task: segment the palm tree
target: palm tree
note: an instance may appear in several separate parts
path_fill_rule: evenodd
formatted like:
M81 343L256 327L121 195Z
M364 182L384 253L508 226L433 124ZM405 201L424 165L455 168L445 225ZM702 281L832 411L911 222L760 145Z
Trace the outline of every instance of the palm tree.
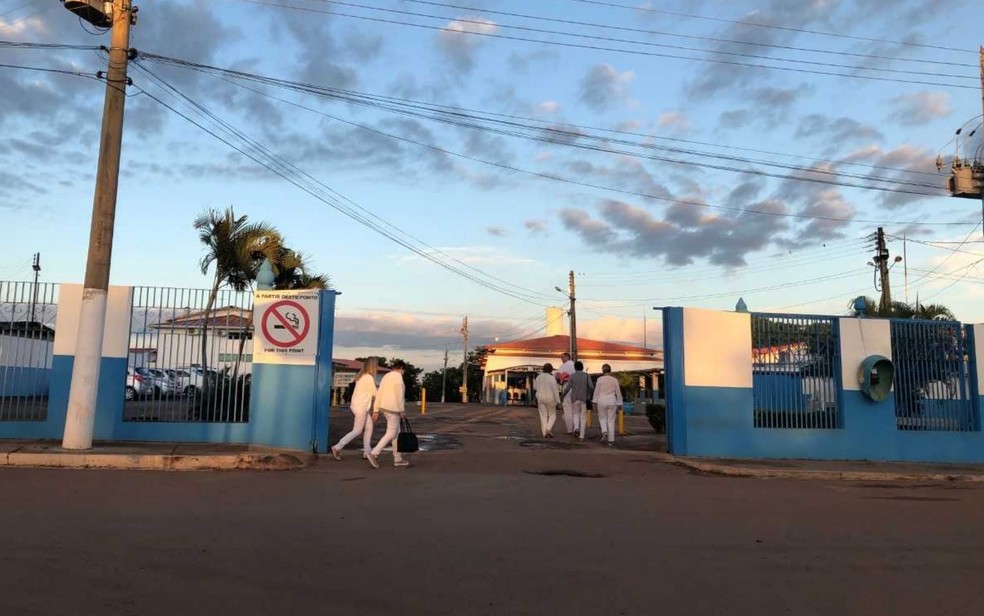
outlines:
M956 317L948 307L940 304L922 304L917 301L911 304L899 301L893 301L887 310L880 310L878 301L873 298L865 296L861 296L850 301L848 305L851 315L856 317L889 318L954 321ZM859 299L864 301L864 311L859 311L856 304Z
M206 250L200 262L202 273L207 275L211 265L215 265L214 279L202 320L202 355L201 362L204 378L207 378L207 333L208 321L220 288L225 284L237 291L243 291L250 287L263 260L268 257L273 263L281 250L282 237L273 227L265 223L250 223L247 216L236 216L231 206L223 212L213 209L204 210L195 220L193 226L199 233L199 238Z
M285 247L281 247L277 260L274 264L275 277L273 287L279 290L306 289L331 289L331 281L327 275L314 273L306 257L301 253Z

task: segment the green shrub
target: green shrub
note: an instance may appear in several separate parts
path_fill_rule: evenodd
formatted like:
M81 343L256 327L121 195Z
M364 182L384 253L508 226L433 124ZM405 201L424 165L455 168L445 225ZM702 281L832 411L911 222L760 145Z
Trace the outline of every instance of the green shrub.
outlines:
M665 434L666 430L666 407L665 402L659 402L655 403L646 403L646 415L650 424L656 433L661 434Z

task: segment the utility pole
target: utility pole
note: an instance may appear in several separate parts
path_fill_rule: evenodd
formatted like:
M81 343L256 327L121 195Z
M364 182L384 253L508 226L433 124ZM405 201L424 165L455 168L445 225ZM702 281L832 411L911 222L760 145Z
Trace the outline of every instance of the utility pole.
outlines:
M34 282L30 315L30 321L31 323L35 322L36 316L36 309L38 297L39 274L41 270L40 263L40 253L35 253L33 259L32 268L34 272Z
M464 358L462 372L462 385L461 390L462 398L462 402L466 404L468 403L468 346L469 339L468 322L468 318L466 315L463 320L463 324L460 332L463 336L464 352Z
M132 6L132 0L113 0L111 14L107 15L96 9L112 26L96 182L77 342L63 441L64 449L89 449L92 445L109 280L120 162L128 67L130 28L135 21L137 9Z
M909 279L908 275L907 258L907 239L905 235L903 235L903 255L904 277L904 286L905 300L908 305L909 302Z
M448 347L446 347L444 358L444 366L442 374L442 381L441 404L445 403L447 367L449 355Z
M575 293L575 276L573 270L569 272L569 279L568 290L566 293L559 287L554 287L558 292L563 293L568 296L569 304L569 308L568 312L570 321L570 340L569 351L573 360L577 361L577 346L575 302L576 298Z
M882 227L878 227L876 235L876 254L873 259L874 262L879 271L879 275L881 287L881 295L879 305L879 313L882 315L888 314L891 309L891 294L889 278L889 252L886 245L884 231Z

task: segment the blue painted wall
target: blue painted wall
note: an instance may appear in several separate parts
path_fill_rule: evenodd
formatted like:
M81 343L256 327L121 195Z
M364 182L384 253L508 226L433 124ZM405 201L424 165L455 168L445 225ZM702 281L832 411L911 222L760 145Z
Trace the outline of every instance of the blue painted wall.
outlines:
M984 423L984 402L976 373L972 374L972 392L975 405L967 420L974 430L966 431L899 430L896 425L894 396L882 402L873 402L858 391L845 390L838 378L837 398L843 424L838 429L787 429L754 427L753 387L686 386L683 337L686 311L679 308L663 309L664 345L667 391L667 427L669 451L677 455L735 458L780 458L968 463L984 461L984 433L979 430ZM781 383L767 382L754 387L764 393L781 391L785 387ZM943 405L930 405L930 409L941 410ZM976 357L972 346L971 357Z
M7 397L45 396L49 394L50 374L51 370L47 368L33 368L18 366L0 366L0 397Z

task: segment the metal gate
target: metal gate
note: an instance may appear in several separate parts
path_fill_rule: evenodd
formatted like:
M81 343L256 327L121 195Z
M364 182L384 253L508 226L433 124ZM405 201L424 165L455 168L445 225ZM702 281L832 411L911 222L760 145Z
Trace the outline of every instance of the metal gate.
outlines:
M57 283L12 282L0 281L0 421L45 421L47 417L47 408L53 357L54 325L57 312Z
M124 421L247 423L252 369L252 293L220 290L210 303L210 290L148 287L134 287L127 371L125 387Z
M892 351L895 374L894 392L897 430L972 431L979 428L975 426L971 391L971 364L968 354L966 333L961 323L949 321L897 320L891 322Z
M839 346L834 318L822 316L767 314L753 314L751 318L752 338L753 396L754 424L756 428L800 429L836 429L842 425L837 404L837 393L839 377Z

